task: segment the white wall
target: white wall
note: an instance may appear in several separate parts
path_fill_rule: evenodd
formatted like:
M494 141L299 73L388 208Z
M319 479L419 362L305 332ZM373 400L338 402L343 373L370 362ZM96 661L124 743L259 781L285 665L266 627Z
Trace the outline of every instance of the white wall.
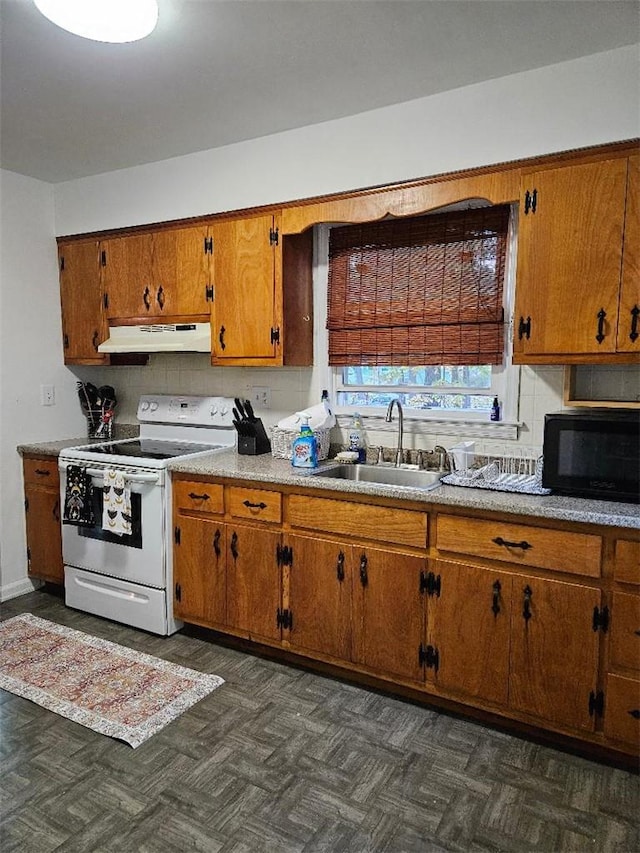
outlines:
M486 82L346 118L183 157L56 185L56 233L70 234L186 217L417 178L443 172L635 137L640 133L638 58L637 47L628 47Z
M0 601L33 588L26 575L26 553L21 460L15 448L18 444L49 440L66 436L82 435L84 424L76 402L74 377L63 364L54 226L53 186L6 171L0 171L0 551ZM40 384L55 385L56 405L49 407L40 406Z

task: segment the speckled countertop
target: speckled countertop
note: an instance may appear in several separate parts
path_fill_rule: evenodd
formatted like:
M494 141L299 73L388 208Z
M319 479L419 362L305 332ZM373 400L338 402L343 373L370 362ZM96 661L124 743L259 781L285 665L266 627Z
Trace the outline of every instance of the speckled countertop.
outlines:
M417 501L429 505L449 506L527 516L634 529L640 529L640 505L554 496L533 496L442 485L431 491L322 477L322 470L335 465L332 461L323 462L317 471L294 470L288 460L275 459L269 454L258 456L240 456L234 451L224 451L170 461L169 471L191 474L302 487L310 487L331 492L348 493ZM29 453L55 457L65 448L92 443L85 437L48 442L20 445L17 450L22 454ZM117 435L122 438L137 434L137 430L133 433Z
M451 506L528 516L627 528L640 529L640 505L554 496L534 496L442 485L431 491L369 483L356 482L322 476L322 470L335 465L332 461L322 462L316 472L293 469L289 461L275 458L268 454L257 456L240 456L234 451L225 451L175 460L169 462L169 470L189 474L230 478L292 486L311 487L332 492L351 493L416 501L429 505Z
M21 455L30 454L36 454L42 456L48 456L57 457L63 449L104 442L105 438L91 439L85 436L75 438L63 439L55 441L34 443L20 445L16 448ZM135 437L139 435L139 426L132 424L116 424L114 439L122 439Z

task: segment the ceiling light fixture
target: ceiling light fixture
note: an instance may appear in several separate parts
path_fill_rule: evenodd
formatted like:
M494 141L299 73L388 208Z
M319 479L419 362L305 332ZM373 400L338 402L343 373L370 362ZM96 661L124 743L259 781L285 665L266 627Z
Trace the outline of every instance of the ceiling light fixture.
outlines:
M36 6L41 13L56 25L78 36L97 41L113 43L121 43L137 41L149 35L155 28L158 18L158 9L157 0L34 0Z

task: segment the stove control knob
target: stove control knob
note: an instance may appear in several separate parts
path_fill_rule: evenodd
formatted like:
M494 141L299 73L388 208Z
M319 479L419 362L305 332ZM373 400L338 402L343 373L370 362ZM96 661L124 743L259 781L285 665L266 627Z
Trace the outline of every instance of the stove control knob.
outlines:
M147 411L149 408L149 402L147 401L143 401L141 404L140 409L141 407L141 411Z
M218 409L215 405L211 407L211 412L210 410L211 417L216 417L214 416L218 413Z
M154 401L150 403L150 410L151 412L155 412L158 408L158 403Z
M220 413L223 418L229 411L229 408L225 406L222 406L220 410Z

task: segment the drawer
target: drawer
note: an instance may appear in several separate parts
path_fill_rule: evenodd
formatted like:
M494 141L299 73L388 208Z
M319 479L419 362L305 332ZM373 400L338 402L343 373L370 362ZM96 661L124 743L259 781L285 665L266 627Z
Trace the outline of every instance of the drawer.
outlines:
M261 489L228 487L228 510L231 515L237 518L258 520L263 522L280 523L282 519L282 496L280 492Z
M615 544L615 554L614 577L616 581L632 584L640 585L640 542L636 542L628 540L618 539Z
M59 488L59 483L58 462L57 458L24 458L23 462L24 480L25 484L38 484L47 485L56 490Z
M620 666L640 671L640 595L635 595L615 592L613 598L611 620L610 651L610 666Z
M561 531L503 522L439 515L437 521L437 546L440 551L447 551L512 563L517 565L543 568L592 577L600 577L601 549L601 538L594 535Z
M224 510L223 485L217 484L177 480L173 482L173 493L174 507L179 510L207 513L222 514Z
M634 748L636 754L640 746L640 680L608 674L607 679L607 686L605 694L604 727L604 733L606 737L623 742Z
M353 502L293 495L288 498L287 513L287 520L293 526L330 533L348 535L359 539L363 538L421 548L425 548L427 544L427 514L417 511L389 508Z

